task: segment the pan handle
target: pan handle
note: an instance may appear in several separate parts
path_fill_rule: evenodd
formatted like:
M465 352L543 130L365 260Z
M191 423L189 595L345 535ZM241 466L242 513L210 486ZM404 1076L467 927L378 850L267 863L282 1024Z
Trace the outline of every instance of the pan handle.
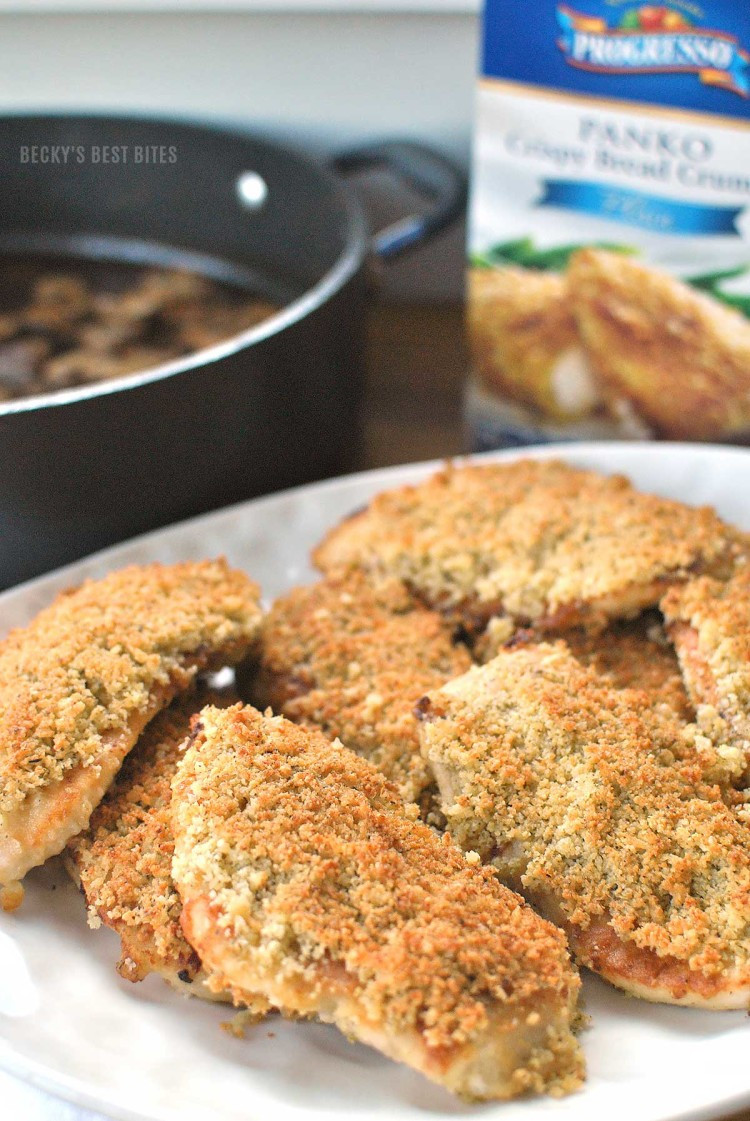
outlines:
M390 140L350 148L332 158L333 169L343 175L381 166L427 200L425 211L412 214L393 223L374 235L371 244L372 251L382 260L392 260L423 244L455 221L463 213L467 193L466 178L455 164L430 147L410 141Z

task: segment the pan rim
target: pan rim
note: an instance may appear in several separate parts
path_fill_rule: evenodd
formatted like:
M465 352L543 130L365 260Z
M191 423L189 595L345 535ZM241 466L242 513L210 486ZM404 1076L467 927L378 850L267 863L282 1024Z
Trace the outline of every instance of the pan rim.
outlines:
M260 129L246 131L209 120L124 112L61 112L41 111L2 112L0 121L23 121L40 126L58 121L68 121L80 124L118 122L173 127L205 137L213 135L236 141L251 141L294 158L329 189L333 198L341 204L345 228L345 245L336 260L315 283L278 311L260 323L221 342L186 355L131 374L89 385L54 391L0 403L0 418L85 402L147 386L226 358L275 336L306 318L336 295L360 270L367 254L367 234L363 211L352 189L320 160L293 145L269 135Z

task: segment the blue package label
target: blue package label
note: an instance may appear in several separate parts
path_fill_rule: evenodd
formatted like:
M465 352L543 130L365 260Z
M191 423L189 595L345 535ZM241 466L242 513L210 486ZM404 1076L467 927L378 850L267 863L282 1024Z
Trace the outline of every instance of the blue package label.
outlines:
M635 28L626 22L610 28L603 19L600 26L591 29L591 17L564 6L558 6L557 15L560 32L558 43L567 63L574 67L602 74L696 74L705 85L724 89L747 97L749 92L748 75L748 56L735 36L707 29L692 29L681 13L674 9L645 9L660 13L660 22L653 31L639 27L638 21L643 21L643 8L630 9L635 18ZM677 28L667 29L663 23L671 18Z
M579 6L536 0L531 13L529 4L513 0L488 0L485 11L483 49L483 72L486 77L500 77L570 91L733 116L747 121L750 112L747 102L750 92L750 4L745 0L714 0L712 4L676 3L665 6L582 0Z

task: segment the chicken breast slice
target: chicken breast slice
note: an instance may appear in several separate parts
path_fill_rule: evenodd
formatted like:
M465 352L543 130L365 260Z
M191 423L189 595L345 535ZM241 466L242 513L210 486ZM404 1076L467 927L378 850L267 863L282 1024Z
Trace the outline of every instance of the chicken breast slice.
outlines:
M625 255L587 249L572 256L567 275L572 308L590 363L609 397L624 399L663 437L685 440L703 440L750 432L750 323L745 316L683 282Z
M597 675L616 688L636 689L646 696L650 709L665 706L679 719L687 722L693 719L695 714L683 680L676 654L666 635L656 612L650 612L632 621L612 624L603 631L592 633L580 628L561 632L560 637L577 660L584 666L591 666ZM489 662L506 648L538 644L544 637L531 630L515 631L504 618L491 622L474 647L475 660L481 664Z
M466 850L476 851L544 913L565 928L577 959L626 992L654 1001L725 1009L750 1007L750 831L729 804L727 762L695 726L680 723L667 708L649 708L645 694L635 689L617 689L579 662L562 642L510 649L431 694L421 703L423 752L437 775L442 809L453 837Z
M433 780L421 756L414 705L426 691L468 670L472 661L465 646L454 643L452 627L438 614L415 603L398 581L372 588L362 573L355 572L296 589L277 600L263 621L253 666L258 669L248 686L250 699L260 710L268 706L296 722L321 729L328 738L339 738L345 745L365 757L395 783L405 801L418 801Z
M180 762L173 786L174 878L183 902L182 922L189 941L196 947L214 988L230 990L238 1001L260 994L286 1014L315 1016L470 1100L506 1098L531 1090L559 1093L579 1086L583 1059L571 1030L579 981L567 958L564 936L452 845L416 820L416 807L403 805L394 787L365 760L317 733L239 705L227 710L205 709L196 721L191 745Z
M222 561L131 567L61 595L26 628L15 630L0 645L0 885L11 885L32 868L63 849L69 839L85 828L125 757L151 719L192 682L198 671L216 669L244 658L257 633L260 617L257 586Z
M88 829L69 842L66 852L66 865L85 895L91 927L108 926L120 936L122 951L116 970L125 979L135 983L154 971L173 987L185 993L211 1000L230 999L227 994L215 994L206 986L199 956L185 938L180 922L181 903L172 880L171 869L174 848L170 815L171 785L183 745L189 733L191 717L207 704L226 706L237 701L234 693L199 688L174 702L148 725L137 745L127 758L102 802L93 813Z
M444 469L425 482L381 494L366 509L332 530L314 552L315 563L327 574L359 568L375 580L398 578L423 602L461 622L470 632L481 630L493 615L508 615L516 622L553 630L581 625L601 630L611 618L629 618L658 603L666 588L696 572L726 572L739 545L713 511L639 493L626 479L574 468L560 461L527 459L501 464Z
M566 275L517 267L471 268L468 275L467 332L475 367L482 383L559 421L589 415L600 402L600 394L590 374L572 311Z
M698 578L667 594L661 604L668 631L676 649L686 685L707 734L715 738L718 734L735 749L738 780L750 780L750 564L738 568L732 579L722 582L707 578Z

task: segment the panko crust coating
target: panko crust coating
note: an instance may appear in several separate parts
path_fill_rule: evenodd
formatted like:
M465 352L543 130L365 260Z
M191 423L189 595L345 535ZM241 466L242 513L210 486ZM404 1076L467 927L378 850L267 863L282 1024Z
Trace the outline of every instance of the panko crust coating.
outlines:
M366 758L395 783L406 801L417 801L432 780L421 756L414 706L425 692L466 671L472 662L467 649L452 641L452 629L441 616L416 603L396 580L373 589L362 573L354 572L340 578L332 577L312 586L298 588L277 600L263 620L258 647L258 671L250 690L250 698L260 710L268 706L297 723L316 727Z
M569 354L581 355L578 331L572 311L566 276L557 273L515 267L470 269L468 276L467 331L475 366L482 382L553 418L562 420L591 411L592 399L582 401L579 408L567 407L556 390L554 374L557 364Z
M750 762L750 563L738 568L731 580L723 582L703 577L690 581L683 587L670 590L661 604L670 637L674 643L688 690L702 722L713 723L716 716L721 723L723 736L738 750L738 770L747 772Z
M565 928L578 959L624 990L653 1000L721 1008L750 1007L750 832L724 800L727 771L725 758L695 727L676 720L669 710L649 708L641 691L615 688L579 663L562 642L508 650L424 699L421 745L438 778L442 809L453 837L463 848L478 851L509 882Z
M592 364L613 397L626 398L659 435L674 439L703 440L750 431L750 323L742 314L682 282L623 255L588 249L574 253L567 271L572 310Z
M677 657L661 626L654 618L647 615L634 621L612 624L603 632L592 633L580 628L561 632L558 636L582 665L592 667L598 677L603 678L615 688L637 689L647 697L650 707L667 706L678 718L687 722L694 718L694 711L685 686ZM532 631L514 631L507 628L507 620L492 620L474 647L475 660L481 664L489 662L505 648L538 643L544 638Z
M124 979L135 982L156 971L176 989L209 999L218 999L204 984L199 957L186 940L180 924L181 902L172 881L171 868L174 847L170 815L171 784L184 743L190 732L190 718L207 704L228 705L237 699L231 692L223 696L215 690L200 688L175 701L148 725L134 750L130 752L107 794L93 813L88 829L69 842L66 854L71 873L85 895L91 927L110 926L121 939L121 956L116 969Z
M623 476L605 476L552 460L523 459L510 463L446 468L422 483L379 494L366 510L333 528L313 553L315 562L326 574L358 567L375 579L398 578L427 605L457 618L471 631L481 630L491 616L506 614L521 624L558 629L581 625L600 630L610 618L632 617L659 602L667 587L697 571L726 571L732 554L739 547L714 511L639 493Z
M497 882L490 870L473 866L455 846L416 820L416 807L403 805L396 790L370 763L320 734L245 706L224 710L206 708L195 722L192 744L181 760L173 786L174 876L183 902L182 923L216 987L229 989L238 1000L259 992L283 1012L317 1017L337 1024L349 1037L370 1044L469 1099L508 1097L529 1090L561 1092L579 1085L582 1057L570 1029L579 983L567 957L563 935Z
M0 884L20 879L28 869L61 851L68 840L82 829L146 724L201 672L236 662L245 656L259 625L258 588L243 574L221 561L130 567L61 595L27 627L13 631L0 645Z

